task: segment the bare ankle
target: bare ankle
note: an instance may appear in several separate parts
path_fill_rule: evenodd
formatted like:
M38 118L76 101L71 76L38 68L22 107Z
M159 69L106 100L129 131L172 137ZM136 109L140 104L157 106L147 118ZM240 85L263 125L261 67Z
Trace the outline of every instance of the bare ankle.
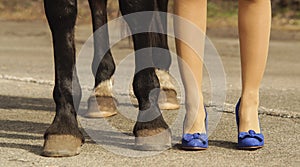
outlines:
M239 130L242 131L247 131L251 129L256 131L257 132L261 131L260 130L258 118L258 114L259 98L259 94L255 92L248 92L244 93L244 91L241 99L241 103L239 113L239 119L240 123Z
M187 111L187 114L185 118L184 125L184 133L191 133L189 134L198 133L204 133L206 132L205 121L206 114L205 111L200 110L197 112Z
M254 105L258 106L259 104L259 92L253 91L244 91L242 94L241 98L241 102L245 105Z

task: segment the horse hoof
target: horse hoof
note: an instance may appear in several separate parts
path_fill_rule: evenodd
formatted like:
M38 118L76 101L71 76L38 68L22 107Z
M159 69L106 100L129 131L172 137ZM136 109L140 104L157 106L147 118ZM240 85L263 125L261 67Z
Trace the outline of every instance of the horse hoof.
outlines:
M180 108L180 106L177 98L177 94L175 90L173 89L163 89L165 90L161 91L159 96L158 103L161 110L176 110Z
M176 91L173 89L162 89L164 90L160 91L158 102L159 106L161 110L176 110L180 108L180 105L178 100ZM132 94L130 91L130 99L133 106L138 107L138 103L137 99L134 94L132 89Z
M71 135L49 135L45 140L42 155L41 153L42 156L51 157L68 157L77 155L80 153L81 145L83 144L81 139L73 136Z
M91 96L88 101L88 110L86 114L84 116L88 118L102 118L109 117L113 116L117 114L117 107L116 109L117 102L113 97L105 96L96 96L98 97Z
M171 148L171 131L170 129L158 128L159 129L154 129L148 130L146 129L138 131L138 137L135 138L135 147L137 150L148 151L162 151Z
M179 101L177 97L177 91L175 90L179 90L178 87L179 86L175 86L176 80L169 72L163 70L157 69L155 71L160 83L161 87L161 89L158 102L160 109L165 110L176 110L180 108Z

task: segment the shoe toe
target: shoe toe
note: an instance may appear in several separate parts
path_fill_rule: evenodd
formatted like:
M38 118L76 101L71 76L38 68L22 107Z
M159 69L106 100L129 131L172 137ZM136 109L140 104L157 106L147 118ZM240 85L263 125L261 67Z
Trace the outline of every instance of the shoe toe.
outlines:
M185 134L182 139L182 147L187 149L189 148L193 148L197 149L195 148L203 149L208 148L208 139L206 134L202 134L197 133L193 134Z
M239 147L252 147L263 146L263 142L262 142L255 138L245 138L240 140L239 139L238 146Z
M199 139L195 139L187 143L187 146L194 147L201 147L206 148L207 146L207 142L206 141L202 141Z

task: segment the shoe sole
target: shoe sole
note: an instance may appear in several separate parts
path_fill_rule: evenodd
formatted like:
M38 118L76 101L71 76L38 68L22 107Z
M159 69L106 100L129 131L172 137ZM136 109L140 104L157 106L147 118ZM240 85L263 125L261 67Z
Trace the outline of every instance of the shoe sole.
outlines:
M256 150L261 148L264 146L252 146L250 147L238 147L238 149L243 150Z
M194 147L181 147L181 149L186 150L193 151L195 151L200 150L198 151L202 150L205 150L209 148Z

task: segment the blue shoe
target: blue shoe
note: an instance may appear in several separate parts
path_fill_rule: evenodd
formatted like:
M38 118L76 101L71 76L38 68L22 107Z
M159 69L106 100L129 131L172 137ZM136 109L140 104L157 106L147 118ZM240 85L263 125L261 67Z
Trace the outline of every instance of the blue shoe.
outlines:
M264 146L264 137L262 133L257 133L253 130L249 130L248 132L239 132L239 116L238 112L239 112L240 103L241 99L240 98L236 106L235 111L236 115L236 119L238 130L238 143L237 147L241 149L258 149Z
M208 136L204 133L196 133L192 134L184 134L182 140L182 147L180 148L187 150L204 150L208 148Z
M205 116L205 123L206 133L201 133L188 134L184 134L182 138L182 147L180 148L187 150L204 150L208 148L208 142L207 129L208 125L207 124L207 113L205 109L206 118Z

